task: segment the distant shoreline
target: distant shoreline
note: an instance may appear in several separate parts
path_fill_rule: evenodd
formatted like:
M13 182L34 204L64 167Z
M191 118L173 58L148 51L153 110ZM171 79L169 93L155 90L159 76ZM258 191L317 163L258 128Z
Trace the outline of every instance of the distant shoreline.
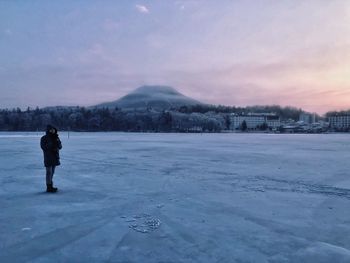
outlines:
M88 134L106 133L110 134L115 133L142 134L196 134L200 135L205 134L250 134L252 135L255 134L278 135L316 135L327 134L331 135L338 134L345 134L350 135L350 133L348 132L333 132L311 133L285 133L271 132L251 131L247 132L235 131L208 132L158 132L148 131L150 132L142 131L69 131L63 130L58 132L61 136L63 134L67 135L68 133L71 134L85 133ZM29 135L36 134L41 135L45 133L45 131L0 131L0 135L3 134L31 134Z

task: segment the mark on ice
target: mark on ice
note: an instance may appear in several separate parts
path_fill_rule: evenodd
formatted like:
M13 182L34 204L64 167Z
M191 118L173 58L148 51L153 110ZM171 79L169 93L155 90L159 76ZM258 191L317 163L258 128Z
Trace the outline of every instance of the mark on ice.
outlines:
M240 187L245 189L254 191L258 192L273 191L285 192L306 193L318 194L328 196L340 197L350 199L350 189L337 187L328 185L317 184L309 183L302 181L296 181L281 179L265 177L266 176L257 176L252 178L237 178L231 185L235 187Z
M159 228L161 224L161 222L159 219L155 218L148 214L137 214L139 215L134 215L132 218L126 219L126 222L130 222L129 228L130 228L137 232L144 233L148 233L153 231Z

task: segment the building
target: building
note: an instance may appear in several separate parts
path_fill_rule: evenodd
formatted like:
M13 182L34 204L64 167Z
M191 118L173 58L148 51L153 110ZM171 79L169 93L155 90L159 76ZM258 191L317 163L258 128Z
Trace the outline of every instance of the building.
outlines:
M316 114L302 113L299 116L299 121L304 122L306 124L312 124L316 122Z
M266 125L267 128L274 129L280 127L280 118L276 114L270 113L259 113L237 114L233 113L230 117L231 123L231 127L230 125L231 130L235 130L241 128L244 121L245 121L247 125L247 129L252 130L256 130Z
M299 115L299 121L304 123L306 124L310 124L311 122L311 116L310 114L302 113Z
M266 117L266 121L268 128L272 129L276 129L280 127L281 125L280 119L279 116L275 115L269 115L267 116Z
M350 114L346 114L342 115L337 115L331 116L329 117L329 121L330 127L334 129L345 130L350 128Z

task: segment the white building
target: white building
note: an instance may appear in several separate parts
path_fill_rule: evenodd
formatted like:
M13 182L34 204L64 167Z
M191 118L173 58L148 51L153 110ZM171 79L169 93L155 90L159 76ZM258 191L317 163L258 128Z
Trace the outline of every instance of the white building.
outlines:
M247 128L253 130L258 129L265 124L268 128L273 129L280 127L280 118L276 114L270 113L250 113L246 114L231 114L230 118L231 122L231 127L230 125L231 130L239 129L241 128L244 121L246 122L247 126Z
M270 115L271 116L266 116L266 122L268 127L272 129L276 129L280 127L281 125L280 119L279 116L275 115L274 116Z
M346 129L350 128L350 114L348 115L336 115L329 117L329 121L330 125L331 128L340 129Z

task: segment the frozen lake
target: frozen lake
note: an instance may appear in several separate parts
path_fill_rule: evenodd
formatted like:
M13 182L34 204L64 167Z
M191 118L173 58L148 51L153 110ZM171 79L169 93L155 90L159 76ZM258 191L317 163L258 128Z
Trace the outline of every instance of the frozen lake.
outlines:
M69 140L66 133L62 133L61 166L57 168L54 180L60 191L54 195L45 193L45 173L39 141L42 134L32 133L0 133L0 262L241 262L350 262L350 134L297 135L247 134L149 134L125 133L71 133Z

